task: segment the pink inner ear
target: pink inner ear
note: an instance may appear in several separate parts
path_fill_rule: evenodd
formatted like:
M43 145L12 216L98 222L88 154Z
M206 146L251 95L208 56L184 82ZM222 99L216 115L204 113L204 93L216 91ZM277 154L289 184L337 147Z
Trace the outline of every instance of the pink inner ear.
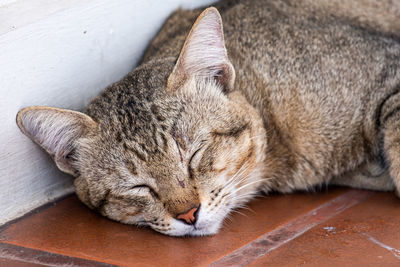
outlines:
M173 90L179 88L182 83L190 77L196 77L209 79L213 79L218 82L223 90L230 91L233 87L235 78L235 74L233 66L228 58L224 40L222 24L221 18L218 12L215 8L208 8L199 16L186 39L185 43L173 72L168 79L168 89Z
M63 171L76 176L77 171L72 162L74 150L77 144L77 139L81 137L91 129L95 129L96 123L88 116L82 113L73 111L47 107L29 107L18 112L17 121L19 126L24 133L31 138L48 152L54 159L58 167Z
M79 136L83 129L79 125L76 120L78 120L74 114L65 113L49 109L39 109L31 109L22 112L19 119L24 131L36 142L46 150L50 154L57 157L64 157L71 152L72 142Z
M180 61L184 72L190 75L205 76L218 76L222 66L226 64L230 64L227 55L224 43L223 33L221 20L217 11L211 10L206 10L204 16L200 15L198 20L193 27L191 32L187 39Z

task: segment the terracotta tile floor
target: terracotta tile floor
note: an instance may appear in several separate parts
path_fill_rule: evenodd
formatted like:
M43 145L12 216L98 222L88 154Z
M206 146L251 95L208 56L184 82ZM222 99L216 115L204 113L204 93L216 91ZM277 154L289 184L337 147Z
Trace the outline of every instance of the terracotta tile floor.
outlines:
M149 229L120 224L101 217L87 208L77 200L76 196L72 196L34 212L15 222L10 223L0 228L0 266L108 266L112 265L125 266L241 266L249 264L253 266L396 266L400 266L400 232L396 230L400 225L400 200L395 198L393 194L338 188L332 188L324 192L269 196L257 199L249 204L250 210L240 210L242 214L234 213L219 234L211 237L177 238L161 235Z

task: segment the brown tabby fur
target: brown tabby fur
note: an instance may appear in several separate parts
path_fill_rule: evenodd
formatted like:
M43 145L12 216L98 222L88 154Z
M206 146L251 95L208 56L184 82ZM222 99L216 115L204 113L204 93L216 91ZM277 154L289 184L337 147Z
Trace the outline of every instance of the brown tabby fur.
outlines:
M222 1L216 5L224 22L225 50L219 16L215 9L208 9L201 14L188 35L191 25L202 10L186 11L178 10L168 20L148 48L140 65L123 79L104 90L87 108L86 114L45 107L29 107L18 114L17 121L20 129L52 155L60 169L77 177L75 183L78 196L88 206L111 218L122 222L149 226L168 235L204 235L216 233L229 211L243 204L260 191L277 191L285 193L329 183L379 190L400 190L400 80L399 5L393 5L388 1L268 0ZM198 209L196 225L188 225L176 218L194 208ZM215 60L213 50L219 58ZM211 34L205 31L209 26Z

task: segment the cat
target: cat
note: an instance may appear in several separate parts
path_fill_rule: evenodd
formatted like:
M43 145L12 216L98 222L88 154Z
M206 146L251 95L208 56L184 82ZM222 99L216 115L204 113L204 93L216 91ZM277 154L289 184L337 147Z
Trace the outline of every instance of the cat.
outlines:
M140 65L120 81L110 86L91 102L84 113L57 108L33 106L22 109L16 117L20 130L50 154L60 170L75 176L76 193L84 204L111 219L124 223L150 227L159 232L173 236L199 236L216 234L230 211L243 205L259 193L275 191L283 193L309 189L322 184L337 184L369 189L400 192L400 61L400 41L391 30L373 21L362 22L314 6L306 1L277 0L223 1L201 12L179 10L171 16L149 46Z

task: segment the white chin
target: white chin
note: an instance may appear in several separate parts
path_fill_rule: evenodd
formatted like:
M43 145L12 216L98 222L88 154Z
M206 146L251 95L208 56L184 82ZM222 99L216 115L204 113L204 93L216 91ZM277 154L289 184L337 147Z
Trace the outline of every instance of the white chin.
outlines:
M215 229L216 230L212 229L196 229L192 231L188 234L186 235L191 236L206 236L213 235L217 233L219 228Z
M221 223L216 223L211 225L194 227L193 226L185 225L179 222L180 223L175 223L173 229L169 231L165 232L161 232L161 233L172 236L207 236L217 234L220 227Z

